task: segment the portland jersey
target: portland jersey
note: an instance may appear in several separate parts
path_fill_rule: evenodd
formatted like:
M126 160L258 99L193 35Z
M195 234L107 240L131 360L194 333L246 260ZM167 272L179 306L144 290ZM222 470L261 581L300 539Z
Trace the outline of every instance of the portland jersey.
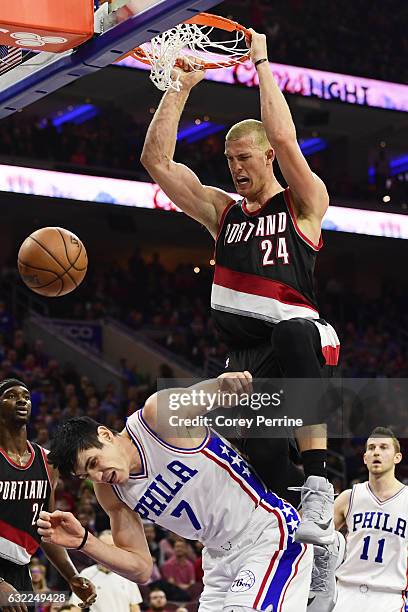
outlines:
M268 341L272 327L280 321L298 317L319 318L313 278L316 256L322 245L322 238L316 246L299 230L293 210L289 189L276 195L257 211L249 212L244 200L230 205L224 212L216 242L215 255L216 262L211 301L213 318L223 340L232 348L242 348Z
M347 536L346 556L345 560L336 573L339 580L345 583L361 585L365 584L374 588L392 592L400 592L407 589L408 503L408 487L404 486L399 492L386 501L380 501L371 490L368 481L353 486L346 522L348 531Z
M20 466L10 459L0 447L0 557L20 565L28 564L31 558L40 546L41 538L38 533L36 522L41 511L48 510L51 491L51 483L45 451L41 447L34 443L27 442L32 457L25 466Z
M209 433L201 445L192 450L173 447L162 441L149 427L143 417L143 410L139 410L128 419L126 427L129 435L139 451L142 462L142 468L140 474L131 474L127 483L112 486L119 499L137 512L143 520L149 520L187 539L198 540L210 548L219 549L249 528L259 528L259 533L272 523L277 528L277 540L282 548L294 542L292 536L299 522L298 514L291 505L267 490L248 464L235 451L228 442L213 432Z

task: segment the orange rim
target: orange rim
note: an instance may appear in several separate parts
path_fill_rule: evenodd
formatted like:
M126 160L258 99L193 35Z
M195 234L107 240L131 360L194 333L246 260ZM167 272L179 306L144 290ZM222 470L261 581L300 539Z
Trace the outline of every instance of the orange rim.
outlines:
M184 22L185 23L212 27L224 30L230 32L239 31L243 32L248 43L251 41L251 34L247 28L236 22L227 18L207 13L201 13ZM249 49L248 52L239 57L228 60L222 61L216 63L212 62L205 62L204 67L207 69L214 69L226 67L246 62L249 58ZM150 62L144 51L141 47L137 47L120 59L130 56L150 66Z

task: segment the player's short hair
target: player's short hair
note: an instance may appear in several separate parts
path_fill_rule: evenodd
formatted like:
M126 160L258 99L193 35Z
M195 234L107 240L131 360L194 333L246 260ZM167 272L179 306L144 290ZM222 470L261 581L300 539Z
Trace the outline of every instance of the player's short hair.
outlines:
M26 383L18 379L12 378L8 378L1 381L0 382L0 397L8 390L13 387L17 386L21 386L29 391L28 387L27 387Z
M50 451L47 457L49 463L59 470L61 475L66 476L72 475L75 471L79 453L90 448L102 448L103 446L98 436L98 429L102 424L86 416L84 417L76 417L68 420L59 427L55 432L51 441ZM118 432L111 430L113 434L118 435Z
M260 121L252 119L246 119L232 126L226 135L225 139L226 143L230 141L239 139L249 135L253 135L255 144L261 149L265 151L272 148L267 136L263 123Z
M368 438L366 444L366 451L367 449L367 445L368 439L373 438L391 438L393 442L395 453L400 453L401 451L400 445L399 441L392 430L388 428L384 427L376 427L371 433Z

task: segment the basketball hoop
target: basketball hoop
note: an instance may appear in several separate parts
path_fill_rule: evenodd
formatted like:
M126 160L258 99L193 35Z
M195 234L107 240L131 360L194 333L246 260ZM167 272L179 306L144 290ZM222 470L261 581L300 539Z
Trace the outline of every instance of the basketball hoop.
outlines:
M180 76L172 70L180 57L187 57L189 65L192 70L212 69L223 68L246 62L249 58L248 46L251 39L251 34L247 28L227 18L207 13L201 13L181 24L155 37L150 41L128 53L125 57L130 56L142 62L151 66L151 79L160 90L165 91L170 88L180 91L181 87ZM231 40L214 40L214 33L216 29L233 34Z

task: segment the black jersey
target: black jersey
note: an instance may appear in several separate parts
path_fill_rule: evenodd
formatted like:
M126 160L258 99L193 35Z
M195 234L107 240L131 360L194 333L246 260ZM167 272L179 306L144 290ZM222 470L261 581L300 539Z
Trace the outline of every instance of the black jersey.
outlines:
M44 449L34 443L27 442L32 456L25 466L18 465L8 457L4 450L0 448L0 557L20 565L27 564L40 545L41 539L38 533L36 524L40 511L48 510L51 491L51 483L49 470Z
M245 200L230 204L224 212L216 242L215 255L216 263L211 300L213 318L222 338L231 349L248 347L269 341L272 327L280 321L298 317L319 318L313 278L316 256L322 245L321 236L318 244L314 244L298 229L288 188L273 197L258 210L253 212L247 211Z

